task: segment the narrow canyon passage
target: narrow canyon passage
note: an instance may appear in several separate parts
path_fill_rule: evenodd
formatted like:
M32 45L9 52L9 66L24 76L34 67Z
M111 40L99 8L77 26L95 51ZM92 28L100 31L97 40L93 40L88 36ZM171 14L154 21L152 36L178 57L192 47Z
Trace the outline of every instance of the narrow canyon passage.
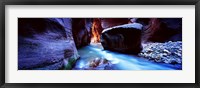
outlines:
M91 44L80 49L78 51L81 57L77 61L73 69L76 70L92 70L90 69L95 70L131 70L172 70L179 69L178 66L172 65L170 64L158 63L147 61L146 59L139 57L135 55L131 55L120 53L110 51L106 50L103 50L103 48L101 45L101 43L91 43ZM94 64L98 64L99 65L94 65ZM102 60L103 58L103 62ZM105 62L107 63L104 63Z
M18 70L182 70L182 18L19 18L18 21Z

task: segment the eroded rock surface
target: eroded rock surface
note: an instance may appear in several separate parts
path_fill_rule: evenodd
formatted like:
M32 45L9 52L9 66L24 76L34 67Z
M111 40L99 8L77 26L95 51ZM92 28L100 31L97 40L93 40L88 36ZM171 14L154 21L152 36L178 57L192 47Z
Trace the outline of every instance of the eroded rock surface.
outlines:
M64 61L75 60L79 57L77 50L75 46L71 30L72 30L71 24L70 24L72 20L67 18L63 19L55 18L48 18L44 19L40 18L19 18L18 21L18 68L19 70L28 69L43 69L50 70L63 69L65 65L66 65Z
M162 42L162 43L170 41L181 41L182 39L182 19L180 18L140 18L136 20L136 22L141 23L143 25L144 25L143 35L142 38L143 42Z
M101 19L99 18L95 18L94 17L93 22L91 33L92 35L91 39L91 43L99 43L100 41L101 31L102 33L103 29L101 25Z
M72 31L74 40L77 48L80 48L89 44L90 44L91 38L91 33L92 23L92 19L80 18L73 18L72 21L72 29L73 29Z

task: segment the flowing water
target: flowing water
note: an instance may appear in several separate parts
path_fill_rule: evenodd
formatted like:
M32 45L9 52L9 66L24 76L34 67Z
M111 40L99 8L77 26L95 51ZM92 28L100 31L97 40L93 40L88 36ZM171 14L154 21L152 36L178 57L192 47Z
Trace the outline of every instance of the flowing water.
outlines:
M175 70L180 69L180 68L174 65L161 63L152 62L147 60L147 59L139 57L135 55L131 55L119 53L106 50L103 50L103 49L100 43L91 43L91 44L78 50L78 51L80 55L80 59L78 59L74 67L74 69L79 70L83 70L83 68L88 68L88 64L94 59L103 58L107 59L110 63L108 63L113 65L108 69L117 70ZM100 67L96 67L97 70L104 70Z

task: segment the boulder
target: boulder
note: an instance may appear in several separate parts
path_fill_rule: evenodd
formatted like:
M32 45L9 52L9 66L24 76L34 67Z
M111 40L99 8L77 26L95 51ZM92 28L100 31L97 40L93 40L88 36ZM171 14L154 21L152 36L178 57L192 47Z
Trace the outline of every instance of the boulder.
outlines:
M79 57L73 38L72 33L71 22L72 20L68 18L63 19L55 18L19 18L18 21L18 70L27 70L27 69L31 70L35 69L40 70L52 70L63 69L65 65L64 61L75 60Z
M142 25L138 23L134 23L130 24L127 24L116 26L109 28L103 30L102 32L101 39L101 43L105 50L109 50L125 53L129 53L136 54L140 52L141 48L141 35Z

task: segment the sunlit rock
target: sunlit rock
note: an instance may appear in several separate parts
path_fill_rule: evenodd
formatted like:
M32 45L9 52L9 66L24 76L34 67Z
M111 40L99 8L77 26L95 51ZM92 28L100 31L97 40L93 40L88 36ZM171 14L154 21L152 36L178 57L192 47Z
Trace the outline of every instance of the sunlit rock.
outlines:
M93 21L91 33L92 38L91 36L91 43L99 43L100 41L100 39L101 33L103 29L101 25L101 19L99 18L94 18Z

